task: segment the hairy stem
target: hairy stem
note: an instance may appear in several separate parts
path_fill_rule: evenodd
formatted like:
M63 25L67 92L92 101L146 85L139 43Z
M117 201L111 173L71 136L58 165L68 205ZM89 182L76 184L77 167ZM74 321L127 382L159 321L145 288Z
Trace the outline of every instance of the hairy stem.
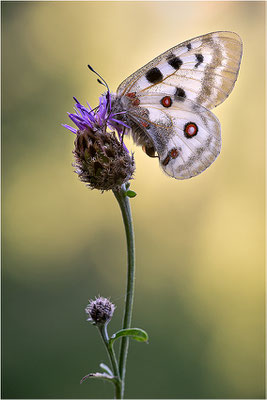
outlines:
M123 321L123 329L130 328L132 315L134 295L135 271L135 253L134 238L133 223L132 218L129 198L125 194L125 186L123 185L122 189L118 191L113 191L116 198L119 204L121 211L125 228L127 247L127 281L125 303L125 307ZM126 366L129 342L129 337L123 337L121 343L119 361L119 369L122 386L122 399L124 394Z
M109 356L113 370L114 376L116 377L115 392L115 399L122 399L122 383L120 377L119 369L116 357L114 352L113 345L110 345L107 330L107 324L98 327L102 338L103 340Z

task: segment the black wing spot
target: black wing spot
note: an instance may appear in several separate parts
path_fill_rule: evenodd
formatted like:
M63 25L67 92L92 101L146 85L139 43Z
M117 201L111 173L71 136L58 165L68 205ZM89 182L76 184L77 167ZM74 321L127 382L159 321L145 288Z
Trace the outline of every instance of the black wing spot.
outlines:
M168 56L167 59L168 64L172 66L175 70L178 70L181 66L183 63L183 62L180 58L175 56L175 55L172 54Z
M180 101L185 101L183 100L187 97L186 96L184 89L177 87L175 92L174 95L175 100Z
M202 54L195 54L196 58L198 62L195 64L195 68L196 68L202 63L203 63L204 58Z
M165 166L167 166L171 159L170 155L168 154L164 160L162 161L162 165Z
M188 43L186 46L189 52L191 49L192 48L191 43Z
M151 69L146 73L146 79L151 83L156 83L160 82L163 78L163 76L160 70L156 67L155 67Z

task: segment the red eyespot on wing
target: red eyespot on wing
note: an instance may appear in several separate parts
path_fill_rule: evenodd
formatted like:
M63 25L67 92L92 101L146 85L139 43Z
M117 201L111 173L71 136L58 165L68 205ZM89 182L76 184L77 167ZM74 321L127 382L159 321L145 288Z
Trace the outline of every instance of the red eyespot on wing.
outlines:
M184 133L185 137L190 138L194 137L198 132L198 127L194 122L190 122L186 124L185 123L184 129Z
M178 149L177 148L173 148L170 152L171 153L169 153L172 158L174 159L178 157L179 153Z
M161 101L160 101L163 106L167 108L171 106L172 104L172 100L170 96L166 96L162 98Z
M172 159L176 159L179 155L179 150L176 148L174 148L170 150L165 158L162 162L163 167L164 166L167 166L168 164L171 160Z
M142 126L145 126L143 127L148 128L149 127L149 123L148 123L144 121L141 122Z
M131 93L126 93L126 96L130 98L134 98L136 96L136 92L129 92Z
M133 100L132 103L134 106L138 106L140 104L140 100L137 98Z

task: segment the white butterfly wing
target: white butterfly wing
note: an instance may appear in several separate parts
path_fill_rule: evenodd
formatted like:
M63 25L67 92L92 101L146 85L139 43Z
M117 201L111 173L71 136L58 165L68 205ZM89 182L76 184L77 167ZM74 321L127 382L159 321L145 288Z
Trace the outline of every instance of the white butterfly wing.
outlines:
M146 137L150 138L153 145L158 154L161 166L167 174L177 179L185 179L190 178L199 174L207 168L216 158L219 155L221 146L220 125L218 120L212 112L188 99L177 100L175 96L171 96L163 94L149 94L145 95L139 94L138 99L140 102L136 112L131 111L130 115L134 122L140 126ZM138 112L139 108L145 109L145 114Z
M117 90L117 95L122 96L128 93L134 92L141 93L163 93L191 100L210 109L216 106L222 102L228 97L234 86L239 70L242 54L242 41L236 33L223 31L206 34L184 42L168 50L141 68L121 83Z

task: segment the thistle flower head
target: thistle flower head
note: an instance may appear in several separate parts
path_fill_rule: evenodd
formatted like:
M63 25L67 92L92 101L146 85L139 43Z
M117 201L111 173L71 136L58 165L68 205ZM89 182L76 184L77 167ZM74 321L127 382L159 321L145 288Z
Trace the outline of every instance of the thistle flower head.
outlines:
M75 113L68 113L69 118L75 123L79 130L83 130L87 128L96 129L105 126L109 127L111 129L116 129L120 137L123 131L123 127L129 128L125 123L116 119L116 113L111 112L111 106L110 93L108 92L99 97L99 105L93 110L87 101L87 107L81 105L79 101L74 97L76 104ZM77 128L74 128L66 124L62 125L74 133L77 133Z
M109 91L99 99L99 106L93 110L87 102L87 107L80 104L80 102L74 97L76 104L75 113L69 113L69 118L76 124L77 129L65 124L64 126L76 135L74 152L76 172L81 180L86 183L91 189L108 190L115 190L120 188L122 184L127 182L132 178L135 168L133 155L130 155L128 150L122 140L123 130L128 127L125 123L116 119L116 114L111 112L110 95ZM115 129L117 133L107 131L107 128Z
M95 325L101 326L102 325L109 323L113 315L115 309L115 305L108 299L103 297L98 296L95 300L90 300L89 303L85 309L85 311L89 316L90 317L86 320L91 322Z

